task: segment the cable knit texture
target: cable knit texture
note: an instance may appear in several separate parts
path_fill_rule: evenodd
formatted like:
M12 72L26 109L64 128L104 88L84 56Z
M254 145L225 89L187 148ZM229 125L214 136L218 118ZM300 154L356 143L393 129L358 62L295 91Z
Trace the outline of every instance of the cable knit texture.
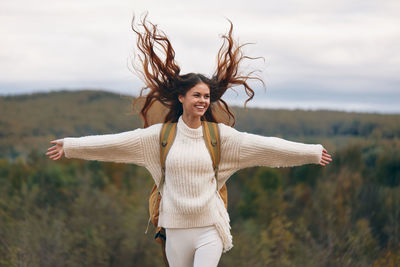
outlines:
M202 126L196 129L189 128L180 117L177 126L176 138L167 156L165 179L160 207L159 226L166 228L188 228L215 225L224 245L224 253L232 248L232 237L230 233L229 215L217 190L212 165L212 161L203 138ZM219 125L221 141L221 159L218 176L218 184L221 188L233 173L242 168L257 166L282 167L295 166L312 163L318 164L321 160L323 147L320 145L297 143L274 137L266 137L238 131L221 123ZM88 136L75 138L64 138L64 149L66 158L80 158L80 159L131 163L146 167L151 174L156 184L159 185L161 174L159 141L162 124L157 124L147 128L114 134Z

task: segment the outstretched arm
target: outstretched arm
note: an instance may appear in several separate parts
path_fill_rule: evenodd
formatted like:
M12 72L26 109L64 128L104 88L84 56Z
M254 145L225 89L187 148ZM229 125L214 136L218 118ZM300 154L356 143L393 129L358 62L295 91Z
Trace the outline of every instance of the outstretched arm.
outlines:
M244 132L240 132L233 128L225 125L219 123L221 140L221 160L219 169L222 177L228 177L234 172L243 168L258 166L275 167L287 167L296 166L313 163L325 166L332 161L331 157L323 146L319 144L307 144L290 141L275 137L268 137ZM221 184L226 181L222 180Z
M108 161L124 163L132 163L143 166L145 162L143 151L143 142L146 142L148 136L154 134L158 134L158 129L156 125L143 129L137 129L133 131L129 131L115 134L97 135L78 137L69 137L51 141L54 146L49 148L47 154L52 160L59 160L64 154L68 158L78 158L88 160Z
M287 167L296 166L313 163L325 166L331 161L331 157L323 146L319 144L307 144L290 141L275 137L268 137L246 133L241 133L241 138L239 164L240 168L256 166L279 167Z

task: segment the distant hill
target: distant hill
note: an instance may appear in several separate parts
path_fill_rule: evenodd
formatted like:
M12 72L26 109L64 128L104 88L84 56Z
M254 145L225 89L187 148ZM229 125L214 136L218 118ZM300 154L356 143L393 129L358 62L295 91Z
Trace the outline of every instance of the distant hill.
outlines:
M132 130L142 126L139 116L132 114L132 105L133 97L101 91L87 90L83 91L63 91L12 96L0 96L0 157L8 157L15 158L19 155L23 156L33 149L45 153L51 140L68 136L78 136L114 133ZM389 115L362 113L352 113L321 110L320 111L257 109L253 108L245 110L238 107L233 108L236 118L236 129L243 131L270 136L276 136L290 139L294 141L317 142L324 142L332 148L345 144L351 140L364 139L392 139L400 137L400 115Z

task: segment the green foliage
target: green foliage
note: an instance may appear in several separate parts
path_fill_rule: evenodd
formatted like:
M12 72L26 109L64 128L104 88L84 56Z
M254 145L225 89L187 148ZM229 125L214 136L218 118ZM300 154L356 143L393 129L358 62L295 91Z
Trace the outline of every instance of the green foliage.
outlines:
M259 182L263 190L272 191L272 192L277 190L281 188L283 184L282 178L280 173L276 170L267 168L260 168L256 173L254 179L258 179Z
M327 167L308 165L291 168L248 168L235 173L228 181L229 204L234 248L222 257L219 266L400 266L400 115L363 114L325 111L297 111L249 109L245 111L236 107L237 129L260 134L284 137L294 141L322 143L333 156L333 163ZM162 266L160 246L153 240L152 227L149 235L144 235L148 217L148 195L153 182L148 172L143 168L132 165L80 160L49 160L44 155L51 139L92 134L114 133L137 128L142 124L136 116L124 116L130 109L131 99L104 92L85 91L81 92L59 92L0 98L1 114L11 114L0 118L0 222L0 266Z
M377 161L376 179L378 183L392 187L399 186L400 184L400 150L396 150L390 149L387 151L377 159L378 163Z
M254 133L266 135L281 135L285 137L325 136L330 138L341 136L350 137L352 136L365 138L370 137L377 138L392 139L400 136L400 115L394 115L371 114L361 113L352 113L322 110L313 111L297 110L292 111L286 110L247 109L246 111L240 108L233 108L237 116L237 128L241 130L250 130Z
M384 266L389 263L396 267L400 262L399 257L393 256L399 251L400 225L400 186L386 183L384 179L375 179L383 168L389 177L397 174L397 168L385 168L387 160L377 160L383 158L396 159L390 151L397 151L397 142L383 142L379 143L361 142L337 150L334 154L334 165L324 168L307 165L288 169L282 168L276 169L262 168L242 170L234 175L228 183L228 189L239 201L229 200L235 246L231 253L222 258L220 266L367 266L371 265ZM371 167L371 152L376 160ZM307 177L316 177L308 180ZM238 194L237 188L241 189Z
M161 264L160 249L157 243L152 240L152 234L144 235L148 215L146 202L148 193L151 187L151 178L138 167L111 163L99 163L63 160L59 162L52 162L32 152L26 161L20 160L13 162L4 159L0 161L0 185L0 256L0 266L135 266L143 264L149 266ZM100 173L106 177L100 187L95 178ZM119 183L126 180L131 182ZM15 180L19 183L11 182Z

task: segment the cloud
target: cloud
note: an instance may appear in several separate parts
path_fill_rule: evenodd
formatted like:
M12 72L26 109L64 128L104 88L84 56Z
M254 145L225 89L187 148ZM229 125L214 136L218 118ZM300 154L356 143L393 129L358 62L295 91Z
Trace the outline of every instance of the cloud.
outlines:
M29 85L56 86L81 86L96 85L111 86L110 90L129 90L141 83L128 69L136 39L130 28L133 13L139 17L144 11L149 10L149 19L167 33L175 48L177 60L182 68L182 72L200 72L211 75L215 67L216 54L222 43L221 35L229 29L228 17L234 24L234 35L242 42L255 42L244 50L251 56L263 56L267 62L257 61L245 63L244 67L262 69L265 82L272 90L284 90L287 84L304 86L318 94L318 89L344 93L348 91L361 94L373 93L377 90L388 95L398 92L400 59L397 49L400 44L400 5L398 1L318 1L314 0L258 1L196 1L192 3L177 0L165 1L92 0L88 1L40 1L17 0L0 2L0 25L8 25L2 28L2 40L0 44L0 95L16 88L30 90Z

